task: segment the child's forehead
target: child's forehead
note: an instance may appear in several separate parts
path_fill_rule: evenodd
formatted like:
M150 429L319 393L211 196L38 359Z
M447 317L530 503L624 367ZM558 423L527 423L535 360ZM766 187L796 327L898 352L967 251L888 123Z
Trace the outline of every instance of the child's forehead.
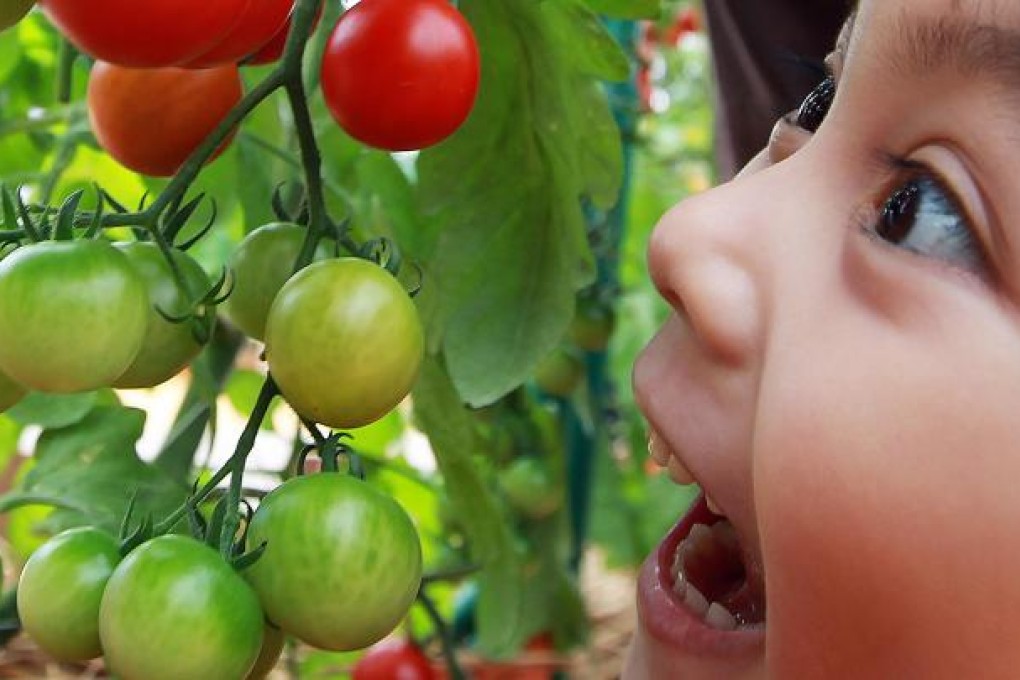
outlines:
M991 77L1005 89L1020 94L1020 4L1013 0L986 0L982 2L962 2L958 0L862 0L851 12L837 42L836 51L843 59L852 58L857 47L865 44L869 51L880 54L880 59L872 60L873 66L904 80L920 78L941 70L951 70L966 76Z

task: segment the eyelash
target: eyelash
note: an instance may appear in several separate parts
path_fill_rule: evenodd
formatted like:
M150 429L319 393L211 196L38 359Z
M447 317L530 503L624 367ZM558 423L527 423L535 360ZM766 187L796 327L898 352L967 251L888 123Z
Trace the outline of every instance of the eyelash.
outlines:
M924 163L891 154L883 154L883 163L897 179L876 211L868 210L867 217L861 216L861 229L871 237L920 257L927 258L987 280L991 270L985 252L968 216L956 194L939 174ZM787 121L810 133L815 133L824 121L835 98L836 82L830 73L807 95L796 112ZM925 218L936 221L935 227L941 230L933 240L931 235L917 236L914 231L927 225L918 223Z
M816 132L825 118L832 104L835 95L836 85L833 75L827 75L805 98L793 118L794 124L809 132Z
M987 278L990 271L984 249L975 233L972 222L955 193L935 171L923 163L888 154L883 161L899 177L875 213L862 226L870 236L919 256L940 262L959 270ZM926 216L929 222L935 220L936 238L917 232L927 225L920 223ZM919 240L920 244L910 242Z

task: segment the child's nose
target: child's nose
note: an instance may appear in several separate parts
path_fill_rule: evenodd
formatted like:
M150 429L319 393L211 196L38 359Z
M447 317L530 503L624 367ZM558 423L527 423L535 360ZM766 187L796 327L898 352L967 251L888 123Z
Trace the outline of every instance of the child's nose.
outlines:
M733 189L743 181L733 184L690 198L672 209L655 228L651 237L648 254L650 274L659 291L679 315L687 320L706 352L720 362L735 367L743 366L754 359L762 344L763 303L763 216L746 202L753 198Z

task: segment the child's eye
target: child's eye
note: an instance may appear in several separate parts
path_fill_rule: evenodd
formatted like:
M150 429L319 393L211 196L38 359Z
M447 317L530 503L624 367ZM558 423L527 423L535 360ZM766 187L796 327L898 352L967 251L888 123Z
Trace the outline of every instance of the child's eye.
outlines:
M880 238L921 255L938 259L976 273L985 273L987 269L983 251L956 199L939 180L929 174L922 174L911 178L897 188L882 206L874 231Z
M836 89L834 77L828 76L808 94L801 104L795 116L795 121L798 126L809 132L815 132L824 120L832 104Z

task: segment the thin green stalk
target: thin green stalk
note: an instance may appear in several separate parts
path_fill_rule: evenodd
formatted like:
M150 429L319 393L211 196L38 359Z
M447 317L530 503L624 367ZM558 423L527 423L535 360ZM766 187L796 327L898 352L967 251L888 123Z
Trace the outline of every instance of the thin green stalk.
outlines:
M228 531L228 522L233 524L234 532L239 525L238 507L240 503L240 491L245 462L253 447L260 427L268 412L272 399L278 394L278 390L271 378L267 376L248 421L238 440L235 450L230 459L194 494L183 505L157 525L155 531L157 535L168 532L185 516L189 508L194 508L212 493L221 481L232 475L229 497L236 500L232 508L228 509L227 518L224 525L224 534L233 537L233 532Z
M450 632L437 607L430 597L423 590L419 590L417 597L423 607L436 628L440 642L442 654L446 662L448 672L452 680L466 680L466 676L457 659L455 649Z

